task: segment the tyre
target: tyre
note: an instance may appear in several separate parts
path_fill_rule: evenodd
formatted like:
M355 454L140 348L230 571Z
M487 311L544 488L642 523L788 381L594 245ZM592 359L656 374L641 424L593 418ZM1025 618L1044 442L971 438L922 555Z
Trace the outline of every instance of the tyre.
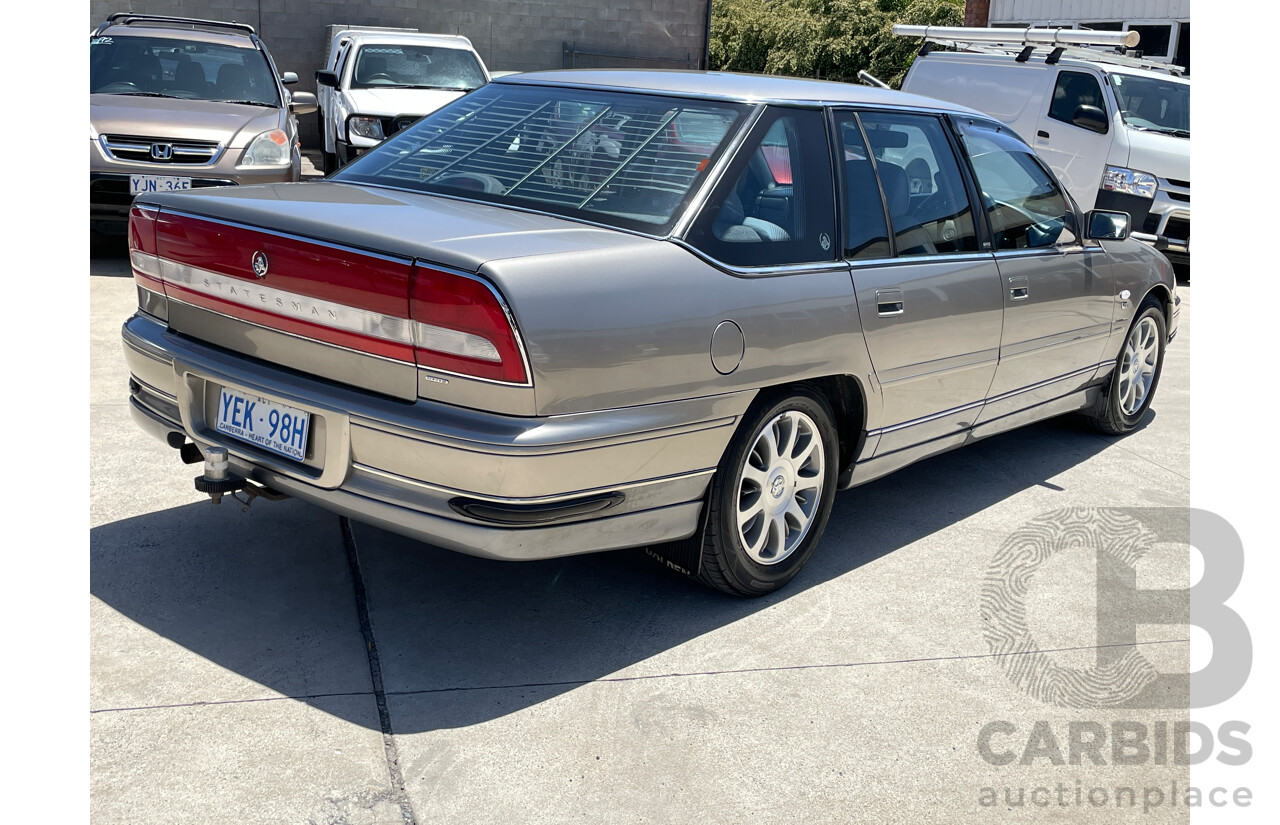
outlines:
M1105 395L1088 417L1097 429L1109 435L1121 435L1134 430L1149 408L1160 378L1167 339L1167 326L1163 309L1157 299L1149 298L1140 307L1131 325L1113 371Z
M322 150L322 156L323 174L327 176L337 171L338 166L336 154Z
M839 464L839 446L831 409L823 397L810 389L801 388L755 407L744 419L718 467L709 492L709 508L697 578L706 585L737 596L756 596L773 592L793 579L811 556L825 529L833 504Z

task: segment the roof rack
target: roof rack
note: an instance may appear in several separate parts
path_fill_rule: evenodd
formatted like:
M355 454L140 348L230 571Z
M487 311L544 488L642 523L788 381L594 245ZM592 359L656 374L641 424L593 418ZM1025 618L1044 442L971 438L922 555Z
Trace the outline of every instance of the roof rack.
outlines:
M1016 55L1017 62L1027 62L1039 49L1048 51L1044 62L1055 65L1062 56L1089 61L1169 73L1179 77L1184 75L1185 68L1174 64L1135 57L1104 49L1111 46L1117 49L1131 48L1139 43L1140 33L1131 30L1119 32L1083 30L1060 28L982 28L919 26L895 24L892 28L894 34L922 38L921 56L928 54L930 43L962 50L987 54Z
M256 36L256 31L251 25L244 23L207 20L203 19L139 14L131 12L118 12L110 15L94 32L95 36L100 34L111 25L161 24L235 30L247 33L252 36Z

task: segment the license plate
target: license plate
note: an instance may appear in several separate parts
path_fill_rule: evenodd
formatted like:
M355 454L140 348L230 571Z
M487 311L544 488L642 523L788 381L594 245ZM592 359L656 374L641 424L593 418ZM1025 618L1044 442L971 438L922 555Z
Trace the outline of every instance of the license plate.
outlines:
M222 387L215 427L217 431L299 461L304 460L310 421L308 412L268 399L245 394Z
M188 177L141 175L130 175L130 190L131 194L186 190L191 189L192 179Z

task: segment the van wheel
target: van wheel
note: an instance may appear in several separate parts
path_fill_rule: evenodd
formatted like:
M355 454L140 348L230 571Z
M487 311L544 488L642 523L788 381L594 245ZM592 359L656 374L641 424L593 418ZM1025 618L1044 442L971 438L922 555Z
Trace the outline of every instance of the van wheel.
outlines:
M338 166L336 154L322 150L323 174L327 176L338 170Z
M834 502L839 452L832 411L823 397L804 387L786 396L760 406L746 416L719 465L711 486L708 516L698 580L731 595L756 596L772 592L792 580L808 560L823 533Z
M1164 310L1156 299L1150 297L1140 306L1115 365L1105 396L1088 416L1095 427L1105 434L1120 435L1132 431L1145 415L1151 404L1161 373L1167 338Z

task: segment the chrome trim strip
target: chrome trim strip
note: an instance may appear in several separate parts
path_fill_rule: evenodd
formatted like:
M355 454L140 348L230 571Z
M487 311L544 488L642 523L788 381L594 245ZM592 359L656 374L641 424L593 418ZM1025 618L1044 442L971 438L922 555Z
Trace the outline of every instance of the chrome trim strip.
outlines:
M227 147L220 143L212 146L196 144L177 139L172 140L166 139L149 140L144 138L118 135L99 135L98 141L104 153L112 160L127 163L155 164L157 168L175 167L181 169L192 167L196 168L216 165ZM149 157L150 147L156 143L168 143L172 148L174 153L206 157L209 159L189 163L169 161L159 163ZM116 150L148 153L148 159L120 157L115 154Z
M1018 344L1001 347L1001 358L1014 358L1059 347L1106 337L1112 334L1114 322L1108 321L1080 330L1072 330L1022 342ZM1121 319L1122 325L1128 324L1126 320Z
M184 301L178 298L169 297L168 301L200 311L210 313L237 323L244 324L276 334L293 338L314 345L330 347L361 356L380 360L402 366L413 367L413 362L406 361L351 348L334 343L308 337L251 321Z
M840 260L809 263L778 265L758 267L739 267L722 262L680 238L671 237L667 240L682 248L708 263L732 275L743 277L763 277L811 272L842 271L847 269L846 263Z
M987 399L985 403L990 403L1002 401L1024 393L1034 391L1060 381L1068 379L1094 371L1103 366L1111 366L1114 361L1105 361L1078 369L1074 371L1018 389L1009 391Z
M1056 257L1074 254L1105 254L1105 250L1101 247L1076 245L1065 249L1054 246L1009 250L996 250L992 253L998 260L1007 258L1042 257Z
M863 268L873 266L901 266L926 264L938 262L955 262L976 261L989 262L992 258L992 252L966 252L903 256L868 259L846 259L846 263L853 268Z
M627 491L655 485L714 475L716 469L712 468L617 486L603 487L548 496L523 498L489 496L473 492L454 489L432 484L374 468L367 465L352 462L352 470L404 486L422 489L447 497L462 496L487 503L513 505L527 505L548 504L602 493Z
M130 372L130 378L150 394L157 397L170 402L176 405L178 401L177 396L156 387L149 383L138 378L137 375ZM172 361L163 361L159 359L152 359L163 365L171 367ZM145 357L151 357L139 350L137 351Z
M1000 357L1000 351L997 347L990 349L957 355L918 364L911 365L876 373L881 386L885 387L913 380L947 373L998 362Z
M327 248L406 265L411 265L414 259L409 256L403 256L336 243L326 240L282 231L221 218L212 217L182 210L173 209L167 206L162 208L152 204L135 204L136 206L159 211L164 215L172 215L191 218L231 227L242 229L276 237L299 241Z
M875 430L867 430L867 437L869 438L904 429L919 424L926 423L992 403L1001 401L1048 386L1054 383L1097 370L1102 367L1113 365L1114 361L1104 361L1052 378L975 402L916 419Z
M180 285L193 291L243 306L260 309L285 318L305 321L333 329L361 334L373 338L413 346L414 339L411 320L333 302L323 301L297 293L266 286L181 263L160 257L161 278L166 282Z
M930 422L973 409L979 408L985 404L987 400L981 400L916 419L875 430L869 430L867 434L868 438L898 431L914 426ZM950 436L939 436L941 438Z

